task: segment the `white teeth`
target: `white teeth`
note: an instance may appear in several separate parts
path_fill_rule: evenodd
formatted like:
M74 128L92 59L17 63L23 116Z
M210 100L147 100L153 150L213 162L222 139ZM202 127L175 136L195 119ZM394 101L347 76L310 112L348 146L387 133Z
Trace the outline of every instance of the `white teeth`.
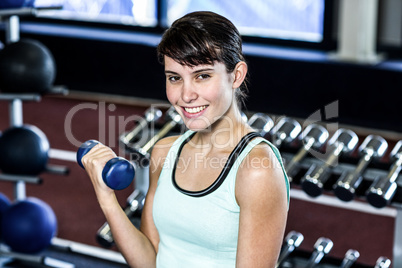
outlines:
M186 112L191 113L198 113L205 109L207 106L198 106L200 107L188 108L184 108Z

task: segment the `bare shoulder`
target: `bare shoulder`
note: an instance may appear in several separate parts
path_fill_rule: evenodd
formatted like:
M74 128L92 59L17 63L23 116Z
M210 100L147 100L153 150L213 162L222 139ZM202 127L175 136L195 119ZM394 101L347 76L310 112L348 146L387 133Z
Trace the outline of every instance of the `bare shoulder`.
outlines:
M163 165L163 161L166 157L170 149L174 143L179 137L180 136L169 136L161 139L153 146L151 154L151 160L150 164L152 168L160 169Z
M261 142L253 148L243 161L243 162L238 171L236 181L236 197L240 203L243 198L247 199L251 196L258 198L264 198L261 196L257 196L260 194L266 196L270 196L274 199L282 199L287 196L287 188L285 176L281 164L270 145L264 142Z
M178 135L174 136L169 136L161 139L157 141L157 142L153 147L152 151L152 155L156 156L165 155L167 154L173 144L179 137Z

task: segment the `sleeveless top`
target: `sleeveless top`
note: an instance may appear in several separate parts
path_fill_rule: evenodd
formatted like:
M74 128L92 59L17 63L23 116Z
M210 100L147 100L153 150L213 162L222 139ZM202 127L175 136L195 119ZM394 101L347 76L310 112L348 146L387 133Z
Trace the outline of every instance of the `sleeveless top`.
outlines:
M289 184L278 149L268 141L262 138L256 133L249 133L242 138L230 155L219 177L208 187L201 191L188 191L181 188L176 184L175 177L176 162L184 145L194 136L195 132L187 131L175 141L169 151L160 175L154 199L153 210L153 219L160 238L156 263L156 268L181 268L198 268L218 268L235 267L236 259L240 209L235 197L235 185L238 168L245 157L258 143L265 142L269 144L278 159L284 173L287 187L287 194L289 203Z

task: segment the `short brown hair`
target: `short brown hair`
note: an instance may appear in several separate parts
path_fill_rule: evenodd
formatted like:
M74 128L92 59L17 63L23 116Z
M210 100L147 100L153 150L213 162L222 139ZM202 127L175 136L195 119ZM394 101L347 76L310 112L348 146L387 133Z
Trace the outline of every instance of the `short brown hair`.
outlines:
M225 64L228 73L232 72L238 62L245 60L242 50L242 39L239 32L232 22L220 15L212 12L204 11L190 13L175 21L170 28L166 30L157 49L159 62L164 63L164 56L168 56L182 65L193 66L204 64L211 64L215 61ZM238 100L243 100L246 95L247 88L244 82L237 94Z

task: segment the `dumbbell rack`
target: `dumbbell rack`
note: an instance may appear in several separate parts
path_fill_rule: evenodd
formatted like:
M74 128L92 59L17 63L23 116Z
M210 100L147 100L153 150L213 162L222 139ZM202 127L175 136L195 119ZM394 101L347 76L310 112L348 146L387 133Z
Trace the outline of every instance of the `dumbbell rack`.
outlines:
M19 16L36 16L39 11L42 10L59 9L59 7L40 8L42 9L26 7L28 8L6 9L0 11L0 22L4 22L5 26L6 43L8 44L19 41L20 37L20 23ZM4 100L9 101L10 127L17 127L23 125L23 110L22 105L23 101L35 101L37 102L41 100L41 95L37 94L0 94L0 100ZM41 182L41 179L37 177L25 176L19 176L4 174L0 174L0 179L2 180L15 182L15 187L14 194L16 200L23 200L26 196L25 183L28 182L37 184ZM60 174L68 174L68 169L64 167L49 166L47 171ZM67 94L67 91L64 87L61 86L52 88L53 93L58 94Z
M399 175L396 181L398 185L397 191L389 206L396 209L395 223L392 268L393 267L397 268L402 267L402 174ZM364 176L361 189L356 193L355 199L361 201L365 201L365 191L378 176L386 176L386 175L391 164L377 163L369 166L362 176ZM331 170L332 175L332 179L329 179L324 185L324 193L332 191L332 186L343 172L354 170L356 167L357 159L353 157L341 157L338 165ZM303 159L300 163L300 169L297 175L293 179L292 184L298 185L303 174L313 165L319 165L323 162L319 159L310 156ZM285 164L293 158L295 150L289 146L282 149L281 147L281 153ZM346 208L348 202L344 202ZM336 197L330 197L336 199Z
M23 125L23 109L22 105L23 101L40 101L41 96L36 94L0 94L0 100L9 101L9 115L10 127L18 127ZM26 197L26 182L33 183L40 183L40 178L31 176L24 176L5 174L0 174L0 180L11 181L15 183L14 188L14 196L15 200L24 200Z
M7 44L19 41L20 37L20 16L36 16L38 9L32 8L22 8L18 9L0 10L0 22L4 22L5 26L6 42ZM0 100L7 101L9 102L9 119L10 127L18 127L23 125L23 101L34 101L39 102L41 99L41 95L37 94L6 94L0 93ZM74 267L74 265L57 259L9 252L8 249L2 250L2 255L7 256L11 260L21 260L26 263L30 263L35 266L40 265L43 267L51 267L55 268L68 267ZM38 184L42 181L39 177L22 175L0 174L0 180L12 182L14 183L14 199L20 201L26 199L26 183L31 183ZM68 168L64 167L48 166L46 171L61 174L68 174ZM56 87L53 89L55 94L66 94L67 90L63 87Z

